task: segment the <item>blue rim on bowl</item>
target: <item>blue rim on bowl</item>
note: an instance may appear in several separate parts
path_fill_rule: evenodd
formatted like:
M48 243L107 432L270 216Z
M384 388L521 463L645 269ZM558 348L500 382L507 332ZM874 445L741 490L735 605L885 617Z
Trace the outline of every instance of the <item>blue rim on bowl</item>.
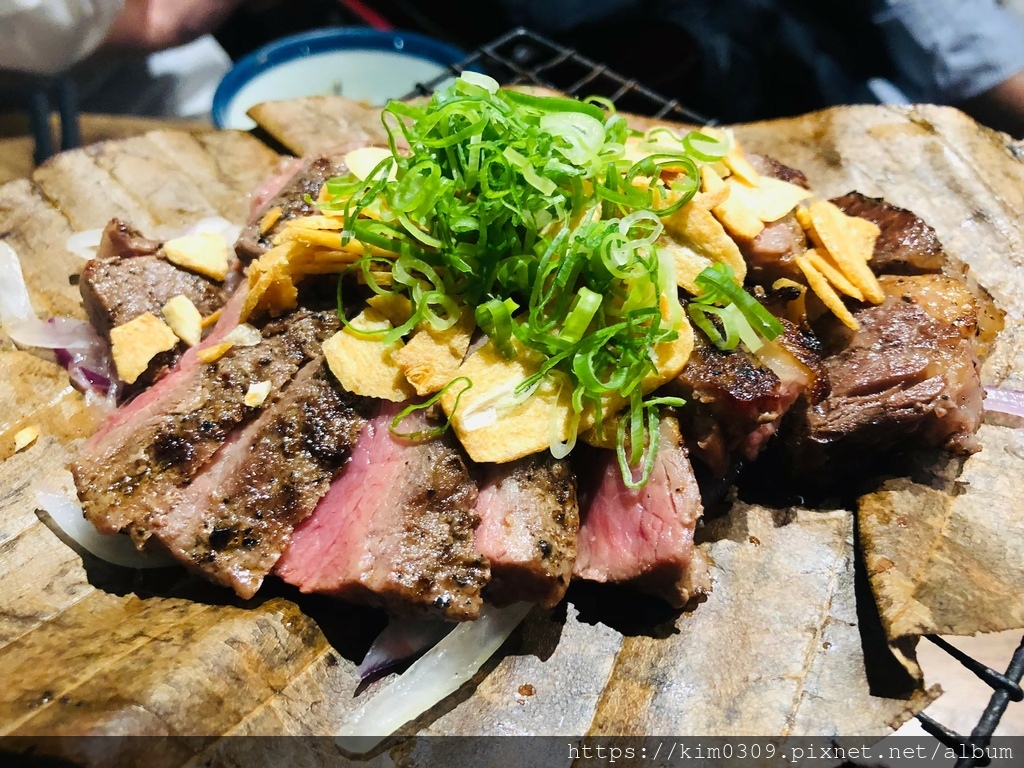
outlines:
M217 129L225 127L228 110L233 99L246 84L258 75L284 63L309 56L341 50L373 50L407 54L434 62L442 66L457 64L465 59L467 54L455 46L412 32L385 32L365 27L332 27L301 33L276 40L253 52L236 63L219 84L213 99L212 118Z

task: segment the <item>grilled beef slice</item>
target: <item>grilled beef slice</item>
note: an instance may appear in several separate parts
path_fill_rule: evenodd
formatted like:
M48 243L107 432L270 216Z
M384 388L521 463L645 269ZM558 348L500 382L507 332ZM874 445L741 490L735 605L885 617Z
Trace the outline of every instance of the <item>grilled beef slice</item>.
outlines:
M853 313L861 327L855 332L835 323L830 334L827 329L822 334L832 352L824 361L831 385L831 394L815 406L805 403L793 411L794 418L787 423L786 443L801 474L828 478L845 474L844 470L867 458L889 455L906 448L941 447L969 453L982 416L983 396L973 338L977 325L970 293L958 280L940 275L923 275L881 281L888 296L882 304L863 308Z
M172 507L183 494L185 485L198 474L236 428L253 418L258 410L243 403L249 385L269 379L272 391L280 392L306 362L319 357L321 344L339 325L334 312L313 313L301 309L263 327L263 341L252 347L233 347L215 362L201 365L193 347L183 357L178 367L152 388L121 409L87 442L71 468L87 518L100 530L108 533L128 529L140 544L148 538L151 519ZM200 347L218 342L236 322L245 291L241 289L233 296L213 333Z
M256 212L253 220L243 229L235 246L236 255L245 264L258 258L270 248L273 236L279 232L289 220L318 213L316 205L306 201L307 196L315 201L324 184L328 179L349 173L346 167L340 160L323 156L313 158L301 165L292 178ZM275 208L280 208L281 214L276 223L261 234L260 225L265 214Z
M747 159L758 174L797 185L806 189L811 189L806 175L802 171L785 165L769 155L747 153Z
M259 417L232 435L202 472L182 494L174 508L152 518L152 534L181 561L216 582L232 588L244 599L253 596L288 544L294 526L310 515L355 443L370 411L369 401L344 391L321 358L312 360L303 367L279 397L269 401Z
M682 607L698 590L708 585L706 564L694 548L693 537L696 524L703 511L698 488L676 421L670 417L661 420L659 450L648 484L636 490L627 488L623 483L615 452L601 451L592 479L594 486L581 506L583 511L579 539L579 551L574 570L574 577L593 581L623 583L660 597L673 606Z
M522 600L553 606L561 600L568 586L576 557L579 516L575 476L566 460L557 460L547 451L507 464L487 465L476 505L481 522L476 532L476 550L490 562L491 580L485 591L488 601L502 606Z
M764 229L752 240L737 239L737 244L749 266L748 281L770 287L776 280L784 278L803 283L804 277L796 262L796 257L804 254L810 246L802 227L793 212L776 221L765 225Z
M879 226L881 233L875 245L873 257L869 263L876 273L909 274L939 273L946 264L946 256L933 228L912 212L892 205L881 199L871 198L857 192L852 192L831 201L849 215L867 219Z
M429 615L450 620L469 620L479 616L481 592L489 577L488 563L474 550L474 530L480 522L474 508L478 492L452 437L413 442L391 435L389 425L401 406L385 402L363 431L343 472L335 479L311 516L295 529L291 544L278 562L275 573L307 593L323 593L390 609L392 613ZM402 431L423 429L426 418L415 414L402 421Z
M84 306L91 323L101 335L109 341L111 329L148 312L162 318L162 308L173 296L186 295L205 317L220 308L227 299L222 284L174 265L165 258L160 250L160 243L146 238L118 219L113 219L104 230L97 256L84 266L79 285ZM139 386L150 385L177 363L181 353L177 348L158 355L138 382Z
M749 281L769 286L782 277L803 282L803 276L794 258L804 254L809 246L806 236L795 215L791 213L776 221L766 224L763 230L752 240L739 239L737 242L749 267ZM789 167L766 155L749 154L748 159L757 172L762 175L809 188L807 178L801 171Z
M815 403L827 393L827 379L822 368L816 340L784 320L786 332L775 341L764 345L756 356L740 347L730 351L718 350L702 332L696 329L694 350L680 375L669 387L687 401L679 411L680 422L690 453L705 463L715 477L724 477L735 460L753 461L778 429L781 419L800 395L807 393Z

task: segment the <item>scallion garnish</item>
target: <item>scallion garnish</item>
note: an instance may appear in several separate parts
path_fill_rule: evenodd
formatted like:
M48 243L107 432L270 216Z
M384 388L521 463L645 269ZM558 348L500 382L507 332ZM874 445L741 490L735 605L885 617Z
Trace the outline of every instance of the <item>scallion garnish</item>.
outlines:
M688 305L687 311L693 321L720 350L733 350L742 341L753 353L763 345L761 339L772 341L784 332L781 322L737 283L732 268L724 264L716 264L702 271L694 282L703 292ZM715 325L710 316L717 316L721 322L724 333Z
M700 163L721 160L729 143L697 133L658 142L638 162L627 158L626 145L632 134L623 118L601 99L582 101L500 89L489 77L466 73L424 104L389 103L382 115L392 153L362 181L351 177L330 180L323 210L344 215L344 236L389 253L392 287L383 288L363 262L363 274L374 292L400 292L411 300L414 319L442 330L456 321L462 311L474 311L478 325L507 358L516 356L517 343L541 357L539 373L518 385L517 396L525 396L541 384L572 388L573 427L590 411L599 425L604 401L612 392L630 403L620 423L632 426L620 435L619 455L631 459L623 465L623 479L634 484L631 466L644 461L644 483L657 446L658 401L642 402L641 384L655 369L653 348L676 339L682 315L677 302L673 260L658 253L661 218L679 210L698 192ZM552 451L564 456L576 441L561 442L552 427ZM413 327L407 324L383 336L388 341ZM373 255L374 269L381 267L380 256Z
M458 377L449 382L445 387L426 401L408 406L395 416L390 425L390 432L397 437L414 441L431 439L441 436L449 428L451 421L450 417L442 424L430 429L404 433L398 431L399 424L407 417L417 411L424 410L434 405L453 387L461 384L462 388L456 393L456 404L466 391L472 388L472 381L466 377Z

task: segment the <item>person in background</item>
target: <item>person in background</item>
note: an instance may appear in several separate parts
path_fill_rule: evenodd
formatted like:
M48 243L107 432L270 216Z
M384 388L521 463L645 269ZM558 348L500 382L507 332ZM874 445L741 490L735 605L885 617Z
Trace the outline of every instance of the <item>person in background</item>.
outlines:
M208 33L218 27L243 0L0 0L0 70L33 75L70 75L78 86L80 106L84 111L182 117L208 117L215 86L231 66L230 59Z
M641 70L627 71L704 113L726 122L753 120L799 113L835 104L933 102L957 105L990 125L1020 137L1024 136L1024 17L997 0L844 0L840 3L817 0L500 0L511 23L525 25L581 48L593 58L624 67L642 57ZM673 62L693 60L693 67L682 76ZM670 81L658 81L658 69L673 71Z

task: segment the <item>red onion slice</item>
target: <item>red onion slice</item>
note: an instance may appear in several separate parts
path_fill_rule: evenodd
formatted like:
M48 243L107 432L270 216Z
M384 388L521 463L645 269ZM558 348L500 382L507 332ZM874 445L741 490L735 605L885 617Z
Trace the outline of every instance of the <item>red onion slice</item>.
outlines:
M365 680L370 677L375 677L410 659L416 657L435 645L456 626L450 622L391 618L388 625L374 641L358 669L361 679Z
M993 387L985 387L986 397L984 401L984 409L989 412L1005 414L1024 419L1024 392Z

